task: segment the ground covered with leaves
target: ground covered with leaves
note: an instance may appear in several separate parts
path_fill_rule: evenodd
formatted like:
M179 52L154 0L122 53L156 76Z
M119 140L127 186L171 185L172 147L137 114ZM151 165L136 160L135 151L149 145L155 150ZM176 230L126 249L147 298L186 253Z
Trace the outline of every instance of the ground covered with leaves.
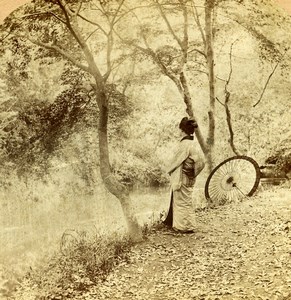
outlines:
M147 299L151 300L168 299L177 299L181 300L192 299L275 299L285 300L291 299L291 202L289 189L279 189L260 192L258 196L249 199L237 204L233 204L214 209L197 212L197 231L192 234L178 234L165 229L155 230L148 235L146 240L132 248L129 263L120 263L112 273L104 280L77 299L128 299Z
M161 300L168 299L186 300L263 299L291 300L291 210L290 187L260 190L256 196L246 199L239 203L234 203L210 209L198 210L196 214L197 227L194 233L188 234L176 233L160 224L148 228L143 242L133 245L130 241L114 239L102 239L97 236L90 240L86 235L75 232L62 235L69 238L61 252L49 258L48 263L35 271L22 281L19 288L10 299L17 300L54 299L99 300L103 299L114 300Z

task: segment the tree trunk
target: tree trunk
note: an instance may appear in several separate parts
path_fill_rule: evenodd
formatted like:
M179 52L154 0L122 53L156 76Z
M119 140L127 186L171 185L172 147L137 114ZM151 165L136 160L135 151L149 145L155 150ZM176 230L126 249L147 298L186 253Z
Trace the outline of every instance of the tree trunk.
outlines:
M110 193L117 197L121 204L124 215L127 223L129 234L132 240L137 241L142 240L142 234L141 229L137 221L128 189L117 181L111 171L110 160L109 160L108 137L107 129L108 119L108 113L107 98L104 92L100 93L99 91L96 91L98 99L99 107L99 122L98 129L100 160L100 169L101 177L106 187Z
M95 61L93 54L87 44L85 39L82 35L82 31L78 28L78 12L82 6L80 2L78 11L74 13L68 6L66 0L59 0L55 2L63 12L63 19L62 21L71 35L71 36L81 48L85 59L88 65L84 65L74 58L74 55L70 55L69 52L53 43L45 43L35 39L28 37L31 42L39 46L56 52L61 55L77 67L91 75L96 83L95 90L99 111L99 124L98 129L100 160L100 169L101 177L108 191L118 198L121 204L127 223L130 237L136 241L142 238L141 230L134 213L129 194L129 191L117 181L111 171L109 156L107 127L108 121L108 100L105 91L106 80L109 75L103 77ZM110 60L110 55L108 55L108 72L112 66ZM108 42L108 49L112 50L112 38ZM111 34L112 32L113 26L111 29ZM122 4L118 7L120 8ZM57 18L61 20L58 16Z
M236 148L234 141L234 134L232 126L231 115L231 113L228 105L230 97L230 92L226 91L225 92L225 105L226 119L228 126L230 136L229 141L229 143L233 152L237 155L241 155L240 151Z
M214 116L215 112L215 86L214 65L213 42L213 24L212 20L213 16L214 0L205 0L205 37L206 47L205 51L207 58L208 73L209 87L209 109L208 113L209 121L207 144L208 148L207 159L209 171L211 171L213 167L213 159L212 155L215 139L215 120Z
M181 72L180 77L181 86L182 86L181 92L184 99L184 101L186 105L186 111L190 117L192 117L196 120L193 109L192 102L188 86L185 74L183 73L185 72ZM202 134L199 127L196 129L195 130L195 134L202 150L206 157L207 157L208 149Z
M108 144L108 100L105 91L105 82L96 64L93 56L85 42L80 35L79 39L81 40L84 53L89 66L90 74L94 77L96 84L95 90L99 111L99 122L98 129L100 161L100 169L101 177L108 191L118 198L121 204L128 228L129 234L132 240L139 241L142 239L142 234L141 229L136 219L131 199L127 188L118 182L112 173L110 164Z

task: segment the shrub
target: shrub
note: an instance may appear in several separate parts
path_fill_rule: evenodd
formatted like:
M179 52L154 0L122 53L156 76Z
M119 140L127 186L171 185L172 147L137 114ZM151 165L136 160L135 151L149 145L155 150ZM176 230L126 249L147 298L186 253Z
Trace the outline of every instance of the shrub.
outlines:
M266 160L266 163L275 165L274 166L274 170L275 174L283 174L289 178L290 180L291 164L291 150L290 148L291 136L290 136L280 142L274 150L270 157Z
M112 153L112 168L113 172L119 181L126 185L130 187L146 186L151 187L162 187L168 184L168 179L167 175L163 171L161 167L161 163L156 155L144 155L144 157L140 157L130 150L124 150L123 154L117 153L118 152Z
M34 271L30 272L27 276L26 287L28 281L31 288L36 287L37 298L45 300L48 299L64 299L73 298L77 295L82 293L89 289L91 285L102 282L113 268L122 261L128 262L129 258L128 254L132 244L131 240L125 236L121 238L116 236L106 237L98 235L90 236L84 231L80 232L73 230L67 230L62 237L60 251L47 259L46 263L41 267Z

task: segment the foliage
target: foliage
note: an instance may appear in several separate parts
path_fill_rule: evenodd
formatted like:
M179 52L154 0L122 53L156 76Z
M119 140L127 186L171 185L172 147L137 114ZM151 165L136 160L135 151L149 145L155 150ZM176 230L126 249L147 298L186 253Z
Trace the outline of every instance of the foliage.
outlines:
M15 119L2 129L3 133L1 140L1 147L7 158L18 165L21 173L30 166L36 165L39 172L46 171L48 166L50 157L71 134L74 130L83 131L97 126L98 114L98 110L97 105L92 93L92 88L88 82L88 76L82 72L70 67L70 65L66 65L60 78L63 88L52 102L45 99L37 99L39 96L37 90L31 100L26 90L21 90L21 94L25 97L25 101L21 102L18 99L20 95L19 93L14 96L17 100L13 110L18 110L18 114ZM119 91L117 86L109 83L106 87L106 91L110 100L110 135L117 136L121 132L122 122L133 109L129 98ZM23 83L16 81L14 85L13 91L17 90ZM8 78L19 78L18 74L13 74ZM33 76L30 80L34 80Z
M60 145L62 140L78 127L82 130L87 126L96 125L98 119L97 104L92 100L93 92L88 76L84 72L72 67L72 63L67 63L63 69L60 87L52 103L45 103L47 99L41 99L36 92L34 97L22 91L26 105L21 104L19 91L16 105L20 106L20 119L15 126L14 132L5 132L5 149L10 158L26 159L23 153L25 147L36 155L28 155L27 161L33 162L41 152L46 152L45 159ZM112 149L126 145L128 137L126 126L126 118L136 110L136 102L119 91L129 80L132 90L147 82L155 90L170 83L161 82L160 75L153 67L148 55L140 52L135 48L121 47L120 41L114 36L115 48L110 50L116 54L113 65L118 66L116 73L109 78L112 82L107 85L110 109L109 119L110 121L109 132ZM150 0L139 8L128 4L124 7L123 16L118 22L118 34L132 40L140 45L147 41L158 58L174 75L182 54L155 6ZM220 1L218 8L223 13L216 16L215 46L229 52L228 46L240 31L243 43L247 32L258 39L258 48L262 49L261 44L266 49L265 55L278 61L278 55L285 43L280 37L280 43L275 44L274 35L267 37L265 27L270 28L278 18L287 23L277 12L268 22L265 4L260 11L257 1L251 1L251 7L260 18L247 23L235 14L231 20L223 15L239 9L246 15L250 12L250 7L241 1L227 2ZM43 11L49 9L50 13L42 13L35 15L35 8L27 6L22 12L18 12L15 16L26 14L21 25L28 25L31 33L35 33L45 42L53 42L74 53L74 58L79 62L83 61L79 46L74 48L73 43L64 27L53 14L61 15L61 9L51 1L45 2L35 1L35 7L43 7ZM30 62L36 59L43 68L61 61L61 57L52 51L32 46L22 38L11 37L6 43L14 54L15 59L9 62L6 82L16 86L9 90L17 91L17 84L32 82ZM206 90L205 79L205 68L202 55L203 45L198 33L190 25L194 22L191 9L189 5L189 51L188 60L185 70L189 79L190 94L194 95L195 111L203 106L204 113L202 127L207 127L207 106L202 104L208 95L205 91L196 96L196 90ZM132 163L136 164L136 169L113 161L113 168L124 182L135 181L150 182L149 174L152 174L153 181L162 181L160 164L151 151L145 151L144 155L140 155L139 151L128 149L133 156ZM98 59L105 50L104 37L100 39L100 30L94 31L94 26L80 19L80 29L85 35L93 32L95 39L88 38L88 42L94 51L92 52ZM160 4L178 36L182 36L182 18L179 22L177 16L182 17L181 4L175 2L172 6L166 1ZM243 97L237 97L240 91L237 87L242 85L246 79L236 73L236 79L230 83L231 93L237 98L234 106L231 102L233 111L242 105ZM219 54L216 58L219 78L227 78L227 55ZM11 16L4 26L7 30L15 23L21 31L19 20ZM125 76L128 66L133 63L139 76ZM85 16L90 17L95 11L85 2L82 9ZM248 69L252 67L256 68L255 64L246 65L245 61L240 63L236 61L233 68L242 69L243 64ZM166 146L169 136L164 135L160 138L158 133L152 134ZM245 124L242 119L233 126L238 134ZM253 78L250 78L251 84L245 83L244 90L253 90ZM131 32L127 31L129 22L137 24L136 29ZM152 102L141 113L146 115L154 103ZM221 130L217 135L220 140L227 132ZM223 115L217 114L218 122L222 123ZM127 61L122 61L120 57L126 53ZM236 56L244 55L244 51L237 51ZM227 33L229 37L228 41L222 40ZM35 110L35 106L41 106L40 112ZM103 8L107 11L110 7L106 4ZM99 23L106 28L106 21ZM224 91L218 86L219 94ZM135 130L139 131L138 121ZM217 148L218 156L222 152ZM261 88L256 85L256 92ZM145 163L151 164L147 169ZM203 12L198 5L198 11ZM148 22L150 17L154 22ZM244 117L249 112L245 110ZM32 123L28 125L25 119ZM254 46L251 50L258 50ZM219 124L217 128L224 128ZM264 29L261 33L259 27ZM142 174L143 178L138 177Z
M272 152L271 156L266 159L266 163L270 164L275 165L274 172L275 170L275 174L285 174L290 180L291 178L291 173L290 175L291 169L291 150L290 146L291 142L291 138L289 135L289 137L283 140L276 146Z
M159 159L155 156L149 155L145 155L141 157L133 153L128 152L123 154L122 158L120 156L113 158L113 163L112 167L117 178L124 184L130 187L146 186L155 187L159 187L163 186L168 183L168 179L160 167L160 163Z
M20 112L17 119L4 128L5 135L2 138L1 145L8 159L18 165L20 172L24 171L29 166L37 165L41 168L46 169L49 156L52 152L58 148L60 141L67 138L73 126L78 122L80 117L84 115L84 107L87 99L84 94L79 88L72 90L68 90L61 93L54 103L50 104L38 102L38 104Z
M105 237L97 235L91 236L86 232L79 232L68 230L63 234L61 246L61 251L55 254L47 260L47 263L32 271L27 275L27 279L30 286L37 286L37 298L46 299L64 299L73 298L89 289L92 285L102 283L115 266L122 262L128 262L129 258L128 253L133 243L127 237L119 238L117 236Z

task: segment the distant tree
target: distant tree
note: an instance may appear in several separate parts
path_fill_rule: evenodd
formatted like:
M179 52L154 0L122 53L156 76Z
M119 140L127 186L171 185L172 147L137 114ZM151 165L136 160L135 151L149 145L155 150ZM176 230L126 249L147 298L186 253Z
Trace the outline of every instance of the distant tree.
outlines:
M128 7L128 15L133 17L137 25L137 32L131 35L115 30L116 34L124 44L129 46L142 53L151 59L160 70L162 74L166 76L174 83L182 97L186 107L186 112L191 118L198 119L195 112L195 107L193 107L186 70L190 52L196 52L203 56L206 56L205 52L198 49L193 44L189 44L189 0L180 0L172 2L151 0L142 5L132 5ZM156 21L160 24L162 20L166 27L162 29L151 28L149 24L144 24L142 18L142 13L137 13L138 10L147 9L149 9L148 15L154 19L161 18ZM200 145L207 158L210 169L212 164L211 153L211 147L206 143L201 131L200 126L195 132ZM160 37L167 41L163 44L158 45L151 45L152 33L156 38ZM182 28L177 29L171 22L172 18L180 19L179 24ZM168 38L164 38L164 35L168 35ZM160 26L156 24L154 26Z

